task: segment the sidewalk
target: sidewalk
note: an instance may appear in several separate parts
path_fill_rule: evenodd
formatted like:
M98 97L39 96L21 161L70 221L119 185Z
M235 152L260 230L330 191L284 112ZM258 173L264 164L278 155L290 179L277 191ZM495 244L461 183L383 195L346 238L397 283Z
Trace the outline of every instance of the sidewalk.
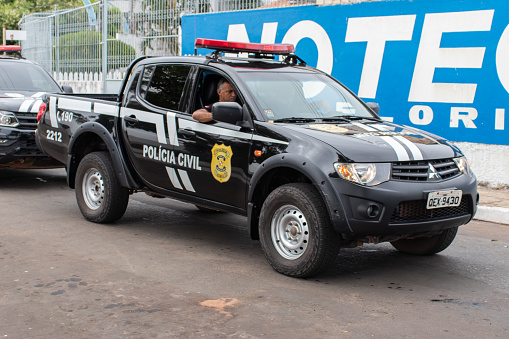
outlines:
M484 186L479 186L478 189L480 199L477 212L473 219L504 224L509 225L509 188L499 189L488 188Z

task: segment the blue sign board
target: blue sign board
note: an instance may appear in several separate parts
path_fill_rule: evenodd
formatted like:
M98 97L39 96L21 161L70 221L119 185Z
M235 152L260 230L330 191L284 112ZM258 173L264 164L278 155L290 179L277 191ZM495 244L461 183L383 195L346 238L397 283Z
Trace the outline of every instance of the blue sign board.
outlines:
M310 65L330 74L342 82L364 100L378 102L381 108L380 115L395 122L423 129L455 141L509 145L509 5L506 0L464 1L440 0L400 0L329 6L305 6L235 12L189 15L182 18L182 54L193 54L195 38L205 38L247 42L278 43L293 43L296 47L296 54ZM197 50L202 55L211 51Z

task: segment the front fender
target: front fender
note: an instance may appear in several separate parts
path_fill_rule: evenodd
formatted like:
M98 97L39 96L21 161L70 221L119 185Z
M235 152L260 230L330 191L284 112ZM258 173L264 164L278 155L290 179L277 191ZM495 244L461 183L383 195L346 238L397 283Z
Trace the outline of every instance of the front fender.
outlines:
M130 188L138 188L130 174L127 170L122 156L112 135L103 125L95 122L89 122L80 126L73 134L70 140L68 149L67 172L67 178L69 187L74 188L75 186L75 176L79 162L75 161L76 147L78 147L80 138L88 133L92 133L101 139L109 153L118 179L122 186Z
M330 180L329 175L333 170L332 165L329 173L325 171L309 159L301 155L298 155L286 153L275 155L261 163L252 176L249 187L248 200L250 205L253 206L257 200L255 196L257 186L261 184L265 175L274 169L281 168L291 168L301 173L308 178L320 193L328 211L331 222L337 231L346 231L348 228L343 206L335 189ZM251 227L251 233L254 231L252 222ZM344 226L338 229L338 225Z

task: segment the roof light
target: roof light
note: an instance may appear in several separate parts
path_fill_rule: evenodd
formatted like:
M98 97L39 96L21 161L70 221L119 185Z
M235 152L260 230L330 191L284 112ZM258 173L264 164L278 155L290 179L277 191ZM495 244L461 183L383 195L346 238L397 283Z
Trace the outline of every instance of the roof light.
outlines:
M21 52L21 46L13 45L3 45L5 46L0 46L0 52Z
M195 43L195 48L201 48L212 49L222 51L230 51L239 53L242 52L249 52L265 54L284 55L291 54L295 52L295 47L291 44L271 44L253 43L233 42L229 41L208 39L198 38Z

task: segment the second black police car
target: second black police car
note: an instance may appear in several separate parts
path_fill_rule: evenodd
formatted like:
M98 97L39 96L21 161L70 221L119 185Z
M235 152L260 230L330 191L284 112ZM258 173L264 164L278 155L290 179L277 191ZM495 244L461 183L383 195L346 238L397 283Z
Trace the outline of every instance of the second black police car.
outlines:
M21 46L0 46L0 169L8 168L12 169L47 168L62 167L62 164L42 153L36 146L34 133L37 125L37 115L42 104L42 96L47 92L59 93L64 91L40 65L21 57ZM65 87L65 91L72 92L71 87Z

